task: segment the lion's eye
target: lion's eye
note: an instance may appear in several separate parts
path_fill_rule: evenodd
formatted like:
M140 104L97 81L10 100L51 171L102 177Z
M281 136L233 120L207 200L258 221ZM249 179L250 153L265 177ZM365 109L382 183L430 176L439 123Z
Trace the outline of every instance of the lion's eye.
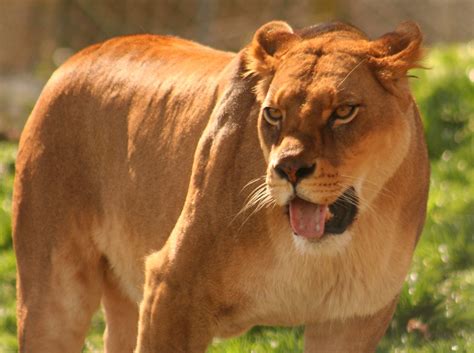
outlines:
M354 119L357 114L359 110L359 106L357 105L343 105L336 108L331 117L331 122L336 126L341 124L345 124L349 122Z
M283 114L281 110L274 108L269 107L265 107L263 110L263 116L266 121L271 125L276 126L280 123L283 117Z

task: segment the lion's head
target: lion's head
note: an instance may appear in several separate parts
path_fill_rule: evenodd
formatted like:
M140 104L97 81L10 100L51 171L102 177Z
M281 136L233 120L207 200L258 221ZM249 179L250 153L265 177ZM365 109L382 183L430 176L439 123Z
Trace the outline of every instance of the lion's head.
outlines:
M303 239L318 242L327 234L341 234L353 223L359 213L370 211L371 203L384 188L384 184L392 177L408 153L414 124L412 100L407 81L407 71L417 65L422 53L421 45L422 37L418 26L412 23L403 23L393 32L371 42L362 32L350 26L339 24L313 27L296 33L285 22L271 22L258 30L246 53L248 73L258 77L256 93L262 107L258 126L260 143L268 165L266 179L268 192L277 205L288 208L289 222L294 233Z

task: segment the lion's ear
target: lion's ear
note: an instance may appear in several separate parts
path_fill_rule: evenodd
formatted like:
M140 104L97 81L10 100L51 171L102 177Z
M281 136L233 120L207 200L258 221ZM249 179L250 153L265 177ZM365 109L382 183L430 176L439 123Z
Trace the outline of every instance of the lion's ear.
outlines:
M416 67L420 67L420 61L423 56L423 50L422 45L423 37L419 26L413 22L409 21L400 24L395 31L386 34L371 43L371 53L369 61L373 66L376 71L377 75L382 82L388 83L401 78L406 77L408 70Z
M278 56L291 42L299 38L293 31L293 30L286 22L280 21L272 21L262 26L255 34L246 55L247 67L248 73L263 77L273 74L275 70Z

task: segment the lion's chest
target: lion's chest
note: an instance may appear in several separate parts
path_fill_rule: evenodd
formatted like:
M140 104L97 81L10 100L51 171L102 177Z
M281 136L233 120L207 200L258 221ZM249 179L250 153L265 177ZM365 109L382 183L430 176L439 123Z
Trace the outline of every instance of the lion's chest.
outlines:
M249 299L249 306L244 318L253 320L252 324L279 325L300 325L320 321L350 317L356 315L366 315L374 313L391 301L399 290L403 280L403 274L391 273L389 261L380 254L359 253L352 248L349 241L345 249L336 254L321 256L309 253L303 255L297 248L282 247L282 250L275 253L276 257L272 263L254 271L246 280L244 286L246 295Z

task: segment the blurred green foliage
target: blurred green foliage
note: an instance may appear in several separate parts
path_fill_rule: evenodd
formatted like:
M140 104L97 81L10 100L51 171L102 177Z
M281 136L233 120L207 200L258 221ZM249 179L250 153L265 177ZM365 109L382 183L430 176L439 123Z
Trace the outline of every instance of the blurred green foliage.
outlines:
M427 222L405 285L401 294L397 312L386 335L377 352L408 352L412 353L445 352L474 352L474 139L474 43L433 48L424 64L430 70L416 70L412 73L419 78L412 81L413 90L424 119L432 167L432 177ZM0 144L0 352L16 351L15 294L15 264L12 251L10 218L11 208L11 197L16 146L11 144ZM209 349L209 353L266 352L303 352L302 328L286 329L256 327L243 337L224 341L217 340ZM83 352L100 351L102 346L101 337L104 327L102 314L95 315ZM422 325L409 332L409 322Z
M464 45L454 45L446 47L438 47L431 50L428 57L423 63L427 70L415 70L411 73L419 78L413 81L413 91L422 113L424 120L426 135L429 145L430 156L434 162L446 151L453 152L466 145L472 146L474 127L474 42Z
M14 162L16 155L16 145L10 144L0 143L0 352L4 352L15 351L16 345L16 340L15 333L16 329L15 306L15 260L12 248L10 215L11 213L11 196L13 184L14 166Z

